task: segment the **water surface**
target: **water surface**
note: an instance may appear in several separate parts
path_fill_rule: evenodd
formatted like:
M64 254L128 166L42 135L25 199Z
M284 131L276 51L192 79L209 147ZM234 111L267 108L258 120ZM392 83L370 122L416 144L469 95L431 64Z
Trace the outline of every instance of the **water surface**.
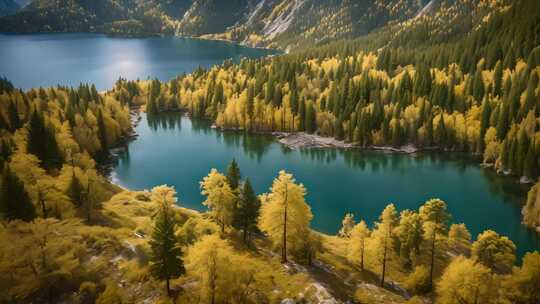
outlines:
M175 186L181 203L185 207L204 210L198 182L213 168L225 172L228 163L234 158L238 162L244 177L249 177L257 193L266 192L281 168L293 174L298 182L303 183L308 191L307 200L314 214L312 227L325 233L335 233L339 230L343 216L348 212L354 213L357 219L364 219L371 225L388 203L395 203L398 209L416 209L429 198L440 198L447 202L455 223L466 223L473 236L487 229L491 229L508 236L516 243L520 257L524 252L540 249L540 242L534 233L522 225L520 211L527 189L517 183L514 178L497 176L492 170L480 168L477 161L463 154L448 154L422 153L414 156L373 151L326 149L311 149L291 150L276 142L272 137L260 135L247 135L242 132L222 132L210 128L209 122L189 119L178 114L163 114L156 120L147 120L145 115L136 130L140 137L128 145L128 150L120 155L112 178L121 185L134 189L149 189L155 185L166 184Z
M95 84L99 91L111 88L119 77L135 80L135 79L158 78L165 81L183 73L188 73L199 67L208 67L221 63L228 58L237 62L243 57L258 57L277 53L274 51L248 48L226 42L168 37L130 38L114 38L99 34L62 33L64 34L0 35L0 76L4 76L11 80L15 86L25 89L42 86L43 87L61 85L77 86L81 82Z

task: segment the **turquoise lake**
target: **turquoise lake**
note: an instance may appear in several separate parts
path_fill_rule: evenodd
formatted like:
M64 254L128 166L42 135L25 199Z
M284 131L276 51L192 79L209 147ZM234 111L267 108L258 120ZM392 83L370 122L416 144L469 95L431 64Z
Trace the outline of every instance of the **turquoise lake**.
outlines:
M304 184L308 192L306 199L312 209L314 216L312 227L325 233L335 233L339 230L343 216L349 212L355 213L355 219L366 219L371 225L388 203L394 203L399 210L416 209L429 198L440 198L447 202L455 223L466 223L473 236L489 228L510 237L518 247L518 255L522 256L524 252L540 249L540 242L536 234L521 224L521 207L525 200L527 188L518 184L515 178L498 176L492 170L481 168L477 161L464 154L448 154L422 153L410 155L372 151L329 149L308 149L292 150L285 147L270 136L246 134L242 132L229 131L223 132L210 128L210 122L193 119L177 114L161 114L157 120L147 120L145 114L136 129L139 137L128 144L128 149L119 155L112 177L115 182L132 189L148 189L161 183L175 186L181 206L202 210L204 197L200 194L199 183L212 167L224 172L233 157L239 164L243 177L249 177L257 193L267 192L279 170L283 169L293 174L297 181Z
M325 233L335 233L339 228L344 214L350 212L372 224L388 203L395 203L398 209L415 209L428 199L437 197L447 201L454 222L465 222L474 236L486 229L492 229L511 238L518 247L518 256L530 250L540 250L540 241L536 234L521 225L521 207L525 200L527 188L518 184L515 178L498 176L492 170L480 168L478 161L463 154L447 154L421 153L417 155L405 155L361 150L314 149L292 150L285 148L271 137L260 135L247 135L242 132L220 132L210 128L209 122L189 119L176 114L163 116L157 121L147 121L144 116L137 128L138 139L129 143L127 152L121 154L112 175L116 182L132 189L148 189L161 183L176 186L182 206L203 210L198 182L214 167L222 171L234 157L238 162L244 177L249 177L258 193L266 192L281 168L291 172L308 190L307 200L314 214L312 227ZM0 76L4 76L23 89L41 86L70 85L75 86L82 82L94 83L99 90L109 89L120 76L129 79L157 78L167 80L179 74L191 72L199 66L206 67L231 59L237 62L243 57L255 58L277 53L269 50L251 49L223 42L173 38L113 38L97 34L40 34L36 35L0 35Z

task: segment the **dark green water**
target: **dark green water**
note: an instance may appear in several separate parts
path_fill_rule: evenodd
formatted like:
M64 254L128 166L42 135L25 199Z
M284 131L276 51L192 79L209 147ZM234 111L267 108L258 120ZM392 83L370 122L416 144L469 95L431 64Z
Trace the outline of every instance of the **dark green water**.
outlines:
M313 149L291 150L276 142L272 137L260 135L246 135L242 132L222 132L209 128L209 122L189 119L178 114L163 114L159 120L147 121L145 115L137 128L139 138L128 145L128 152L121 153L112 177L118 183L131 189L149 189L155 185L166 184L175 186L182 206L203 210L201 203L204 199L200 194L199 182L213 167L224 172L231 159L236 158L244 175L249 177L258 193L266 192L280 169L293 173L297 180L305 185L308 191L307 200L314 214L313 228L328 233L334 233L339 229L344 213L353 212L357 219L363 218L372 224L387 204L393 202L400 209L416 209L429 198L440 198L446 201L456 223L466 223L474 237L485 229L491 229L510 237L518 247L518 255L522 256L524 252L540 249L540 242L535 234L520 224L520 210L526 194L526 189L518 184L515 179L498 176L488 169L481 168L476 161L462 154L446 154L424 153L414 156L371 151L328 149Z
M69 33L61 34L0 35L0 76L4 76L11 80L15 86L25 89L41 86L69 85L76 86L82 82L95 84L98 90L105 90L111 88L120 76L131 80L157 77L162 80L168 80L182 73L188 73L200 66L207 67L221 63L228 58L237 62L243 57L257 57L277 53L273 51L248 48L224 42L165 37L137 38L113 38L98 34L88 34Z

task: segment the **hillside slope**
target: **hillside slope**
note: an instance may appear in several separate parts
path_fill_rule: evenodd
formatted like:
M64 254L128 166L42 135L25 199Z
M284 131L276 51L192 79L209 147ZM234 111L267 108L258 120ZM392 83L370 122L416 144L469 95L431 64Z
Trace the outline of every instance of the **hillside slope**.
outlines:
M303 48L339 39L348 39L365 35L373 31L399 25L401 30L404 23L412 26L434 17L457 16L454 12L458 7L459 16L467 16L478 8L491 5L483 1L437 0L393 0L387 1L377 0L359 1L345 0L237 0L229 1L207 0L99 0L95 1L83 0L35 0L15 15L0 18L0 32L65 32L82 31L101 32L124 35L143 34L160 34L186 36L202 36L207 38L233 40L251 46L291 49ZM454 27L453 20L441 19L448 27Z

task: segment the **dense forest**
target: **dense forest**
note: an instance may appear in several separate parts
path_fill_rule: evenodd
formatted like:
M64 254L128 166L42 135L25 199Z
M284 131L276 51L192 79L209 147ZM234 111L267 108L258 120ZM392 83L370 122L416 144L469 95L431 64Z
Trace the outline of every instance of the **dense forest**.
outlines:
M393 203L384 207L376 223L366 223L360 215L346 214L338 235L328 235L310 229L312 214L304 187L291 173L280 170L266 193L256 193L234 159L223 173L213 168L199 183L207 211L199 212L182 207L181 197L172 186L163 185L144 191L126 190L110 182L100 169L110 158L111 150L133 137L133 122L139 110L158 120L161 112L178 111L212 121L219 129L261 133L308 133L354 145L358 149L390 147L400 150L435 150L447 153L464 152L477 156L481 164L532 185L540 176L540 1L435 1L397 1L388 7L375 0L370 14L356 16L353 1L345 2L351 6L323 7L335 2L311 1L314 12L278 38L266 40L284 49L295 34L303 33L303 41L320 41L320 46L277 56L231 62L181 75L169 81L119 79L111 90L99 93L94 86L37 88L26 91L14 87L8 79L0 79L0 303L347 303L540 303L540 253L532 252L519 259L513 241L489 229L474 237L463 223L454 223L444 201L436 198L424 202L417 210L399 210ZM64 10L48 9L47 1L39 0L9 20L44 17L47 25L48 17L30 9L42 5L40 12L56 14L49 19L64 22L52 30L73 30L116 21L117 31L139 33L147 29L138 13L162 32L163 20L187 30L197 22L179 25L159 13L180 5L193 19L210 1L137 2L141 7L125 10L119 3L105 14L98 5L90 7L95 19L78 18L84 27L73 27ZM536 230L540 225L540 183L532 186L523 209L523 223ZM243 23L229 29L227 35L260 40L252 31L263 31L264 25ZM294 9L289 2L271 1L278 8L259 11L261 20L275 19ZM72 0L69 13L85 18L90 8ZM360 38L321 43L326 39L364 35ZM376 32L361 31L365 24ZM320 12L332 12L326 17L316 16ZM352 26L345 21L360 20Z
M138 82L119 80L113 90L100 94L92 86L82 85L77 88L60 87L22 92L6 80L1 81L2 169L0 208L3 220L0 236L3 301L26 302L124 303L148 301L187 303L278 303L284 300L315 302L325 299L356 300L361 303L423 303L430 300L439 303L537 303L539 295L540 254L527 253L520 266L516 266L515 245L506 237L488 230L473 239L465 224L452 223L444 201L437 199L429 200L417 210L398 211L393 203L387 206L372 226L348 213L337 236L324 235L309 228L313 216L305 199L306 189L289 174L281 170L267 193L257 195L234 161L224 174L213 169L199 184L209 211L201 213L179 207L175 189L164 185L140 192L120 189L96 173L96 162L107 156L108 150L131 134L130 106L147 104L148 115L159 115L158 111L186 109L194 115L212 115L211 111L188 101L203 99L190 99L190 79L203 79L213 72L242 71L251 64L276 64L281 58L242 62L238 67L229 63L208 72L201 70L165 84L155 81ZM230 88L224 83L222 99L217 108L226 109L237 97L229 97ZM290 129L282 129L281 124L268 125L269 120L252 130L303 130L290 122ZM321 125L315 119L310 132L320 132ZM376 64L379 60L375 54L361 55ZM218 124L225 111L213 113ZM321 281L328 283L332 288L319 288ZM531 191L532 201L537 196L535 188ZM373 74L388 75L383 70ZM271 110L273 98L268 104Z
M1 147L0 166L3 170L2 179L2 202L0 210L5 220L21 219L32 220L37 216L45 218L52 216L59 218L69 217L84 211L87 218L91 219L93 203L108 199L116 188L96 171L96 160L103 159L108 153L108 149L131 132L131 125L128 107L109 97L99 95L95 88L83 85L75 89L62 87L34 90L26 92L16 89L7 80L1 79L0 84L0 94L1 108L0 113Z
M199 183L208 211L203 213L181 208L174 188L165 185L141 192L120 189L96 173L96 160L102 159L109 149L131 133L128 104L160 97L156 81L147 83L119 82L123 89L100 94L92 87L36 89L26 92L14 88L6 79L0 85L2 136L2 170L0 208L3 223L0 230L0 284L3 302L22 302L128 303L146 301L165 303L280 303L283 299L312 302L327 299L355 299L362 303L421 303L430 298L439 303L479 302L484 303L536 303L539 297L540 257L539 253L528 253L520 266L515 266L515 245L508 238L488 230L473 240L465 224L452 224L445 201L430 199L417 210L398 211L393 204L388 205L371 227L347 213L338 236L323 235L309 228L313 215L305 199L306 189L288 173L281 170L267 193L257 195L234 160L224 174L214 169ZM319 287L321 279L338 286L330 290ZM133 99L124 93L138 91Z

